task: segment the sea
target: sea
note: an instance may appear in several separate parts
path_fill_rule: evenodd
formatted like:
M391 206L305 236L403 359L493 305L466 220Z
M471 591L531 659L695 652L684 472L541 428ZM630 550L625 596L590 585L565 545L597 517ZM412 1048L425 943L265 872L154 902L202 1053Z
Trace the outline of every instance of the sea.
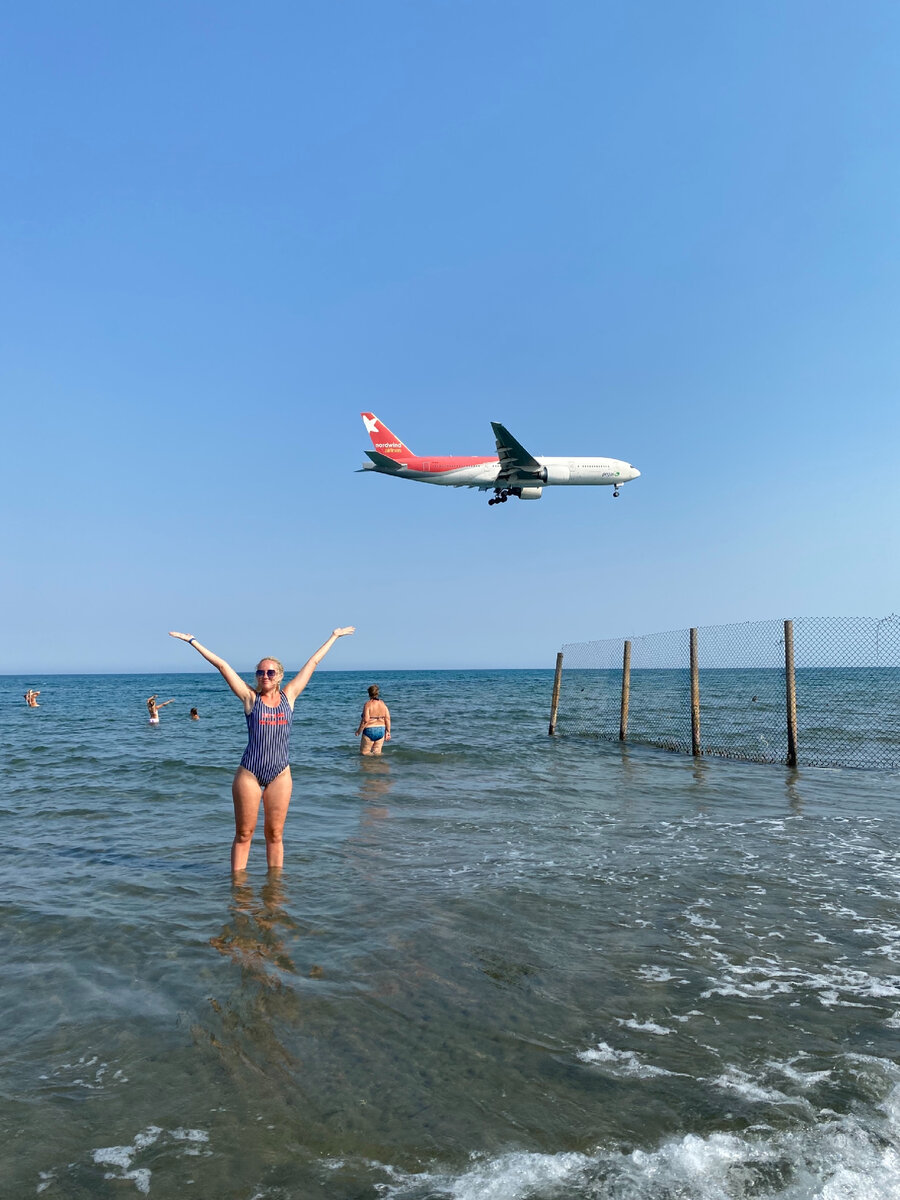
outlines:
M216 674L0 677L2 978L0 1106L0 1194L7 1200L154 1197L214 1200L892 1200L900 1191L900 773L737 762L576 737L547 736L552 671L318 672L297 704L292 745L294 791L285 831L285 870L267 874L261 827L245 874L230 876L231 779L247 735L241 707ZM368 683L378 683L392 713L394 737L381 758L360 758L354 733ZM145 699L173 700L150 727ZM21 693L39 687L40 708L26 708Z
M801 668L796 671L797 762L801 766L846 766L900 771L900 667L856 667L846 668ZM702 668L698 674L700 744L703 754L763 762L788 761L785 676L783 668ZM689 669L650 669L631 670L627 741L687 752L692 750L691 690ZM557 729L562 734L620 739L622 670L570 669L563 670Z

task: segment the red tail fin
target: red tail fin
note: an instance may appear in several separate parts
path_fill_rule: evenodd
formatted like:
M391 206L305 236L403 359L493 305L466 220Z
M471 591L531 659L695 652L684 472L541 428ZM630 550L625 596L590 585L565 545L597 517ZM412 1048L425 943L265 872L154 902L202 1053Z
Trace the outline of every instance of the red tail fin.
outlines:
M360 413L367 431L370 435L373 446L378 453L395 460L403 462L416 457L410 449L395 435L372 413Z

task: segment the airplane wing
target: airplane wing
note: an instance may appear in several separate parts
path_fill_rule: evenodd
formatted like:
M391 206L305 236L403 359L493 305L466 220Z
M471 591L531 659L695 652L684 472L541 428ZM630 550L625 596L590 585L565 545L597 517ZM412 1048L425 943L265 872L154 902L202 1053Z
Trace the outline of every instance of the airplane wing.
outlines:
M541 470L541 466L537 461L509 432L501 423L491 422L492 428L494 432L501 471L501 476L537 476Z

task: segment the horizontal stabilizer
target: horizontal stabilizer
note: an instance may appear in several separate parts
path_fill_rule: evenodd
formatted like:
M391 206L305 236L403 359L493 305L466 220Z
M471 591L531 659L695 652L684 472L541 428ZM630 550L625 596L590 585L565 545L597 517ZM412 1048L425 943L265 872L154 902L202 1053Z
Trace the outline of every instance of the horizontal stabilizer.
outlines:
M403 472L404 468L404 464L377 451L365 451L366 455L373 463L376 469L385 473L398 474Z

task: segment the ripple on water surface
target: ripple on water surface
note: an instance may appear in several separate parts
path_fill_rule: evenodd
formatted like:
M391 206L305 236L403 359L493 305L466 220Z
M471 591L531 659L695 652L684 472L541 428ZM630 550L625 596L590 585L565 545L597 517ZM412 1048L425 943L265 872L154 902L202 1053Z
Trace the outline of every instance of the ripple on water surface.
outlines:
M896 778L713 763L545 737L548 673L379 677L398 736L381 761L361 762L350 738L370 676L320 676L301 702L284 875L266 877L261 845L254 845L248 876L233 884L225 868L231 833L230 778L242 747L242 714L214 677L79 679L44 687L39 713L10 711L0 733L11 769L4 805L4 1024L0 1127L10 1195L91 1196L342 1197L655 1200L878 1200L900 1195L896 1038L900 1020L900 914ZM484 714L445 745L436 740L431 715L448 707ZM76 696L117 714L102 729L55 717L54 703L71 712ZM142 704L151 691L177 696L158 728L147 729ZM509 723L504 708L513 687L523 715ZM202 724L173 719L197 702Z

